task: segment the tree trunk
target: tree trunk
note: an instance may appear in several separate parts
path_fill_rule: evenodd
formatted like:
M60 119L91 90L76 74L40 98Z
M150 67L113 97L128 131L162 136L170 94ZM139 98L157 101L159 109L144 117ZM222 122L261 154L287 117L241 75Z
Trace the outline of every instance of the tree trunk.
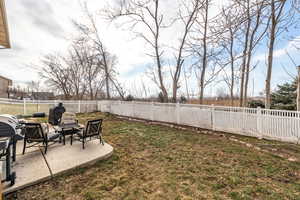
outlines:
M249 45L247 59L246 69L245 86L244 92L243 105L244 107L247 106L248 94L248 86L250 74L250 68L252 56L252 52L254 47L255 47L254 41L256 33L260 25L261 11L261 6L257 11L256 17L255 26L252 32L251 33Z
M240 99L239 104L242 108L243 104L244 93L245 75L246 66L247 58L248 46L249 40L248 42L250 29L251 24L250 11L250 4L249 0L247 2L247 24L245 37L243 55L243 59L241 69L241 75L240 92Z
M200 87L200 100L199 98L200 102L198 103L203 104L204 90L204 86L205 72L206 74L205 70L207 69L203 68L201 72Z
M93 87L92 89L91 79L89 84L90 90L90 100L93 100L94 96Z
M300 66L296 67L298 68L298 72L297 83L297 111L300 111Z
M105 76L106 93L107 100L108 99L112 98L110 96L109 78L110 79L109 75L109 71L108 67L105 53L103 48L102 49L101 47L102 51L103 56L102 54L104 64Z
M115 87L120 96L123 101L125 100L124 94L121 90L120 88L116 83L110 76L109 78L111 82Z
M162 68L160 60L160 56L158 50L158 46L156 49L156 59L158 70L158 74L160 86L161 91L163 95L163 98L164 102L168 102L168 94L163 82L163 77L161 68Z
M174 78L173 83L173 93L172 102L175 103L176 103L177 99L177 94L178 84L178 80L175 80Z
M199 12L198 8L199 0L196 0L194 6L193 4L193 9L189 15L187 22L185 24L184 34L180 44L178 55L176 63L176 68L173 79L173 95L172 99L174 103L177 101L177 91L179 87L178 83L181 75L181 72L184 61L183 56L182 56L186 42L187 37L190 30L196 19L194 19L194 16ZM206 3L208 3L207 1Z
M204 23L204 27L203 44L203 50L202 67L200 79L200 94L199 103L202 104L203 104L204 91L205 85L204 86L205 80L205 76L207 65L207 35L208 17L208 0L206 0L205 16Z
M246 61L248 62L246 68L246 72L245 81L244 90L243 105L241 106L245 107L247 106L248 98L248 84L249 80L250 66L250 60Z
M276 26L277 24L275 14L276 10L275 9L275 4L274 0L272 0L271 7L271 25L270 34L269 47L268 58L267 73L265 89L266 96L265 97L265 107L266 109L270 109L271 105L271 78L272 74L273 58L274 47L276 30Z
M252 33L253 35L252 35L250 40L249 49L247 57L246 72L244 89L243 106L244 107L248 106L247 105L248 95L248 87L250 72L250 68L252 53L254 35L256 33Z
M271 105L271 79L272 71L273 57L274 41L274 36L273 39L270 39L269 55L268 58L268 65L266 81L265 92L266 92L265 107L266 109L270 109Z
M230 35L231 39L230 48L230 57L231 61L230 59L231 69L231 77L230 88L230 92L231 106L234 106L234 83L235 85L234 80L235 80L234 63L234 54L233 49L234 43L234 39L232 30L230 28Z
M159 38L160 28L158 16L158 7L159 1L157 0L155 0L155 16L154 14L155 22L156 31L155 38L155 55L157 64L158 72L159 82L161 91L163 95L164 102L168 102L168 93L165 87L163 80L162 68L161 63L159 49L158 40Z

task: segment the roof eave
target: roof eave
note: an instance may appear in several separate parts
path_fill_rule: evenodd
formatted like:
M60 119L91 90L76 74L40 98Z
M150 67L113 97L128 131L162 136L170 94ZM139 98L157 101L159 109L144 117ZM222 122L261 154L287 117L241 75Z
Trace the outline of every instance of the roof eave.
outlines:
M2 16L3 21L4 29L6 44L3 45L5 45L4 48L10 48L11 46L10 42L9 33L7 21L7 17L6 13L5 4L4 0L0 0L0 8ZM1 45L0 48L1 50Z

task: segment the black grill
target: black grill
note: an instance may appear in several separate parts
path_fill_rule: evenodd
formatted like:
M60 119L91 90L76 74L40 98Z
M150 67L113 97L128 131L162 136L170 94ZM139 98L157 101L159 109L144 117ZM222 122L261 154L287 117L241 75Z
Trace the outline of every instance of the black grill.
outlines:
M6 123L2 122L0 122L0 137L12 137L16 134L16 130L11 126Z
M11 162L16 160L16 149L17 141L23 139L22 135L17 134L18 129L20 129L21 125L19 121L15 116L9 115L0 115L0 159L5 162L5 172L6 170L5 176L3 181L10 181L10 185L14 185L16 176L16 173L11 171Z

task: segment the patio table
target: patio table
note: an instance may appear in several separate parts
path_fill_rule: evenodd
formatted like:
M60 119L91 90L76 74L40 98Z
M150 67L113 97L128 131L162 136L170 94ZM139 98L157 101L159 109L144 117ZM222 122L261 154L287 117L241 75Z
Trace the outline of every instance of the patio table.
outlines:
M72 142L73 134L74 134L82 130L83 128L84 130L84 126L80 124L74 123L69 123L60 125L54 127L57 132L60 133L63 138L63 143L65 146L65 137L69 135L71 135L71 144L72 146Z
M82 130L83 128L84 130L84 126L80 124L74 123L65 123L67 124L62 124L54 127L54 128L56 131L56 132L60 133L63 139L63 143L65 146L66 142L66 136L70 135L71 137L71 146L73 141L72 142L73 134L74 134Z

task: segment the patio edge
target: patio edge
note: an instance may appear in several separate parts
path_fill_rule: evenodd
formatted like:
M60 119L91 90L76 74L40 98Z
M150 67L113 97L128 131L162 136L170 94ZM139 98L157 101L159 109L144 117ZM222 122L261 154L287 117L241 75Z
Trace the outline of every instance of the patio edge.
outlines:
M89 161L78 165L74 167L58 172L52 175L47 176L34 181L11 189L9 188L2 188L4 189L2 195L4 196L17 191L36 185L40 183L45 182L65 173L69 171L83 167L91 166L92 165L99 161L105 160L112 156L114 151L114 149L110 144L106 143L107 145L111 146L111 151L108 153L102 156Z

